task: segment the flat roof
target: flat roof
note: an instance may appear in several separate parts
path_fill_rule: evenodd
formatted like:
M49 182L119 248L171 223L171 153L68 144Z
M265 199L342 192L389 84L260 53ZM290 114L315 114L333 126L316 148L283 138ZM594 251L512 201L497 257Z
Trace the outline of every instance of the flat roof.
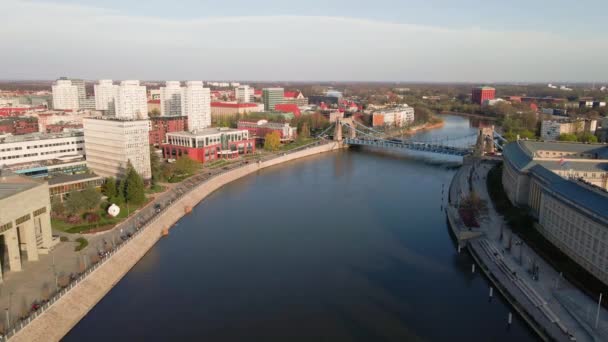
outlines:
M73 129L67 132L55 133L32 133L20 135L10 135L0 136L0 143L11 143L29 141L34 141L43 140L64 138L75 137L79 137L84 136L84 131L81 129Z
M56 186L61 184L66 183L78 182L88 180L98 179L103 178L95 174L88 174L84 173L86 174L63 175L56 176L49 179L48 182L49 186Z
M214 134L221 133L247 132L249 132L245 129L238 129L223 127L218 128L214 127L212 128L206 128L194 131L187 131L171 132L166 135L173 135L189 137L196 137Z
M14 195L27 190L38 186L42 183L40 181L24 176L19 175L7 170L2 170L0 177L0 200Z
M608 160L608 145L600 144L592 144L565 142L550 142L526 140L520 140L506 144L503 150L503 154L515 167L521 171L528 169L538 164L542 164L546 166L554 163L554 161L538 160L533 160L538 151L557 151L575 154L585 153L594 155L598 160L594 162L595 159L587 159L584 161L569 160L568 163L571 169L577 170L576 167L581 167L581 170L587 170L608 171L605 159ZM569 157L565 156L566 160Z

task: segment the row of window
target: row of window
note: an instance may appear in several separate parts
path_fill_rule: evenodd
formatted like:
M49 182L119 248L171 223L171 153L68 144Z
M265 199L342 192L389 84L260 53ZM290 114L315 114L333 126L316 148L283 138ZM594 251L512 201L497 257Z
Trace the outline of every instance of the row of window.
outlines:
M75 149L68 149L52 151L47 151L39 153L32 153L20 155L6 156L1 157L1 160L5 160L16 159L24 158L33 157L41 155L47 155L70 152L81 151L84 149L82 148L79 148Z

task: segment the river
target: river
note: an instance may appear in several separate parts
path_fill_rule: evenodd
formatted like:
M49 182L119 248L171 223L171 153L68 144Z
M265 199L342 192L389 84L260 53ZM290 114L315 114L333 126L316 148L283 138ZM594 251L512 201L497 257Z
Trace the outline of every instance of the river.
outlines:
M500 296L488 300L489 282L479 273L471 274L472 259L465 253L456 252L442 208L454 170L443 158L419 159L396 152L389 153L360 149L325 154L270 168L227 185L200 204L148 253L66 337L64 341L181 341L186 340L217 341L531 341L537 338L519 317L515 316L511 327L507 327L507 317L511 309ZM418 134L417 139L436 139L443 136L457 136L475 132L466 117L444 116L446 123L443 128Z

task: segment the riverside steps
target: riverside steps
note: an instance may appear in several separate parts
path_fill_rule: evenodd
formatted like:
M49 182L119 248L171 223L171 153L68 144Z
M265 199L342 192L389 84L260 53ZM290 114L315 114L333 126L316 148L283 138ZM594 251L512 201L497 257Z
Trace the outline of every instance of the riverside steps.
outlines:
M226 184L265 168L301 158L327 152L338 150L345 147L342 143L323 141L274 156L223 172L196 185L160 213L126 242L112 252L100 262L85 272L77 281L61 291L60 295L33 317L16 324L8 341L39 342L58 341L66 334L88 313L157 242L168 228L173 226L178 220L187 214L186 208L193 208L206 197Z

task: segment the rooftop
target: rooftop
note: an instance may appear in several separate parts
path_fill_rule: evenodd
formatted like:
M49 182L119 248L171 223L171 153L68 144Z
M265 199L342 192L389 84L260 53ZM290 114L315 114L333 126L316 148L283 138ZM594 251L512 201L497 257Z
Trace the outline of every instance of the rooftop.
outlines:
M6 198L35 187L41 184L41 182L31 178L19 175L7 170L0 170L0 199Z
M216 107L235 108L249 108L256 107L259 106L255 103L240 103L220 102L211 102L211 107Z
M186 137L197 137L214 134L221 133L245 132L249 132L247 130L230 128L226 127L214 127L210 128L206 128L194 131L184 131L167 133L167 135L174 135Z
M56 176L49 179L48 182L49 186L55 186L60 184L76 182L87 180L97 179L101 178L100 176L93 174L88 174L84 173L86 174L63 175Z
M67 132L55 133L32 133L20 135L0 135L0 143L11 143L28 141L32 141L63 138L84 136L84 133L82 129L73 129Z

